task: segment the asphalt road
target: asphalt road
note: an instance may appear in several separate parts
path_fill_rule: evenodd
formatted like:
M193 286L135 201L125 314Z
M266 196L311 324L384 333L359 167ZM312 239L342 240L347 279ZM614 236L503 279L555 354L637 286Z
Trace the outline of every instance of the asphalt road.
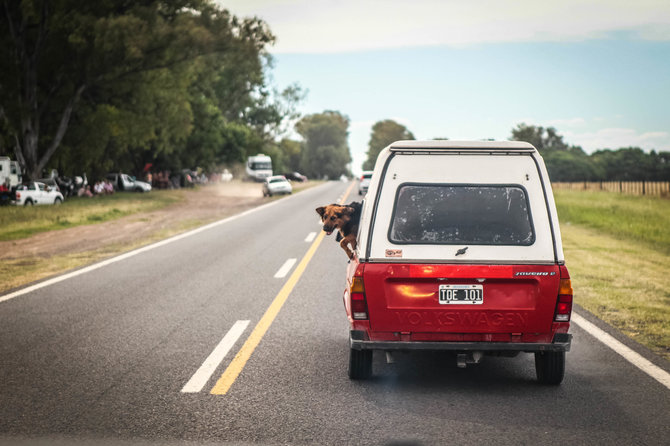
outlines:
M557 388L537 385L531 354L511 358L485 358L481 364L460 370L448 354L418 353L397 356L395 364L386 364L383 355L374 356L374 379L354 383L347 378L348 326L341 301L347 258L331 236L324 239L290 292L285 287L312 245L310 233L320 233L315 207L337 201L349 184L332 182L300 193L214 227L86 273L0 303L0 444L304 444L327 445L560 444L653 445L670 444L670 391L573 324L574 344L568 356L565 382ZM284 292L285 301L225 394L210 393L257 326L276 297ZM200 391L182 391L237 321L250 321ZM288 259L297 259L285 277L274 277Z

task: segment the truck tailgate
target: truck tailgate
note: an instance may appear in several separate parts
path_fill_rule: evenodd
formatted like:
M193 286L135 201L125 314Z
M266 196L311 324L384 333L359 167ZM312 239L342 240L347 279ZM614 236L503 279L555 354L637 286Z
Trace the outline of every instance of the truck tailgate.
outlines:
M381 332L424 333L540 334L550 332L558 293L560 275L558 265L495 265L371 263L366 265L364 279L371 330Z

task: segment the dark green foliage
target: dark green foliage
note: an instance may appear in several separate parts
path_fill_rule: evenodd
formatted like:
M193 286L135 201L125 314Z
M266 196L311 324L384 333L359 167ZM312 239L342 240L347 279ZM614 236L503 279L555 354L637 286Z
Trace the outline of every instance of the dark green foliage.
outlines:
M367 158L363 165L363 170L372 170L379 154L383 148L396 141L403 140L411 140L415 139L413 134L404 126L392 120L382 120L373 125L367 154Z
M670 152L645 152L639 148L622 148L616 151L608 150L599 150L588 156L579 146L570 146L565 143L562 138L553 127L529 126L522 123L512 130L512 140L529 142L537 148L545 161L551 180L568 182L585 181L670 181Z
M8 154L20 160L28 178L41 176L46 168L56 167L65 175L84 173L94 176L112 169L138 173L147 162L161 169L210 168L222 163L243 161L248 154L258 152L281 135L288 120L296 118L295 105L305 94L295 84L279 92L267 84L267 72L272 66L267 49L275 39L267 25L258 18L237 18L211 0L147 0L139 2L116 0L91 1L77 0L2 0L0 4L0 57L4 62L0 75L0 154Z
M348 135L349 118L336 111L325 111L322 113L309 115L302 118L296 125L296 130L303 138L303 145L301 153L301 172L311 178L326 178L335 179L344 174L349 174L347 166L351 161L350 153L347 139Z

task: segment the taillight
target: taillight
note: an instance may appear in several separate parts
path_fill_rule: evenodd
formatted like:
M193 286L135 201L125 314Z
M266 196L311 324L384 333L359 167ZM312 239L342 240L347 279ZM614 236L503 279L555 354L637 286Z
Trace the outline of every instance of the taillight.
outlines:
M367 303L366 300L364 283L363 278L363 264L359 264L354 275L350 291L352 317L356 320L364 320L368 319Z
M18 192L16 192L16 198L18 201L21 197L20 193Z
M570 321L573 299L573 291L570 278L566 267L561 265L561 277L559 287L557 303L555 313L554 321L559 322L566 322Z

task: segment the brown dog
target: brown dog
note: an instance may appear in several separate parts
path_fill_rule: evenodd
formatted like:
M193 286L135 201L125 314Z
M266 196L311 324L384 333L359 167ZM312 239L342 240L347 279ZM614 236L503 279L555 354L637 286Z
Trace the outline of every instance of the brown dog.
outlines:
M339 229L338 240L342 248L350 259L354 258L353 250L355 250L357 245L357 235L361 212L361 203L357 202L353 202L348 205L331 204L317 208L316 211L321 217L323 224L323 229L329 236L335 229Z

